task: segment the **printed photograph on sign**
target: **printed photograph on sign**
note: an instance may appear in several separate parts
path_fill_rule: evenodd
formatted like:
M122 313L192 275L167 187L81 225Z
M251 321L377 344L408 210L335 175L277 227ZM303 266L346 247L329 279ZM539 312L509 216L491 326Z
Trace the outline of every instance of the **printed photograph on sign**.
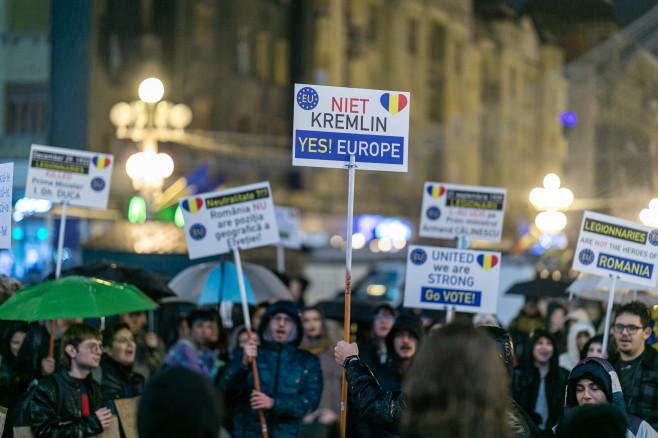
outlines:
M55 203L65 203L76 206L99 209L107 209L114 158L113 155L97 153L80 150L36 145L32 145L29 163L25 193L26 197L49 200Z
M621 280L655 289L657 279L656 266L658 259L658 230L638 223L585 210L576 248L572 269L604 277L615 276Z
M411 245L408 252L404 302L404 307L444 310L453 308L457 311L471 313L496 313L501 259L501 253L482 251Z
M313 85L295 84L293 157L293 165L300 166L343 168L350 159L350 155L354 155L357 169L407 172L410 96L409 92L402 92Z
M280 238L279 244L287 248L298 249L302 247L300 236L300 213L299 209L279 206L275 206L275 212Z
M502 188L472 186L431 182L426 181L423 192L419 233L421 237L452 239L459 237L465 237L471 240L477 240L495 242L501 242L505 209L506 189Z
M189 257L192 259L231 252L233 248L246 249L279 243L279 234L269 181L220 191L201 194L179 200L184 220L184 226Z

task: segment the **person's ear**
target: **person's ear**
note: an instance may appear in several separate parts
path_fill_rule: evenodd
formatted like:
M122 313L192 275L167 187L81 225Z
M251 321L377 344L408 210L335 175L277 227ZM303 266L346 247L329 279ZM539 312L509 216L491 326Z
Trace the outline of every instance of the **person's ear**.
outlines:
M652 328L650 327L645 327L643 331L643 336L644 340L646 340L650 337L652 332Z
M74 358L77 352L75 348L72 344L68 344L65 348L65 352L72 358Z

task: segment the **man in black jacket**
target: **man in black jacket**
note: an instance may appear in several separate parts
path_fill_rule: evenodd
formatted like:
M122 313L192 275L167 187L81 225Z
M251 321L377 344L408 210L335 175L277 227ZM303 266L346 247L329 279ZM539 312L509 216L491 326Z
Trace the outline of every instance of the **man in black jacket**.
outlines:
M57 437L66 436L87 437L102 433L104 428L110 428L112 416L111 411L103 405L100 387L90 376L90 372L99 365L102 350L100 333L94 328L84 324L73 324L66 331L62 337L60 359L62 367L56 371L57 376L47 375L39 383L31 403L32 423L32 431L36 437Z

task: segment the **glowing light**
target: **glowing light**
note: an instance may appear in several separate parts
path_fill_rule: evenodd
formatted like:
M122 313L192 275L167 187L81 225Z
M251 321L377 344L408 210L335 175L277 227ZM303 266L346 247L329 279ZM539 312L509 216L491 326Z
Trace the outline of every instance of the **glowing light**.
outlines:
M567 112L561 111L558 114L558 118L560 122L563 126L569 127L573 127L576 126L577 122L577 117L575 113L570 111Z
M18 211L14 211L13 216L12 216L15 222L19 222L24 219L24 215L22 212Z
M330 238L330 245L335 248L340 248L343 244L344 243L343 238L339 235L335 235Z
M47 240L48 236L48 232L46 228L42 227L40 227L37 231L37 236L38 240L43 241Z
M38 199L25 197L17 200L15 206L15 211L25 213L23 214L44 213L49 211L52 207L53 203L50 201L42 199Z
M547 232L556 233L560 231L566 227L567 222L567 218L563 213L555 211L550 211L546 212L542 212L538 214L535 220L535 224L540 231Z
M165 153L139 152L129 157L126 163L126 171L129 177L134 180L142 180L148 184L157 185L161 184L163 179L167 178L173 173L174 167L173 159L169 155Z
M378 245L379 250L383 252L387 252L391 250L392 248L392 244L391 239L387 238L383 238L379 240Z
M366 291L367 295L374 296L383 296L386 292L386 287L385 285L377 284L372 284L367 286Z
M12 238L15 240L22 240L24 237L24 233L23 229L19 228L14 228L12 231Z
M639 217L641 222L646 225L654 228L658 228L658 198L653 198L649 203L649 209L644 209L640 212Z
M353 249L360 249L364 247L366 242L366 240L365 236L361 233L356 233L352 235L352 245Z
M138 93L141 100L148 103L155 103L161 100L164 94L164 85L159 79L155 78L150 78L143 80L139 87Z
M411 236L411 228L406 224L400 220L395 218L387 218L380 222L375 229L375 234L379 239L386 238L393 240L408 240Z
M138 196L136 196L131 198L128 209L128 219L130 223L144 223L146 219L146 212L147 212L145 200Z
M182 211L179 204L175 211L174 217L174 221L175 225L182 228L184 225L184 219Z
M573 202L573 193L568 188L559 188L560 184L560 180L558 176L552 172L545 176L543 182L544 188L535 188L530 192L529 199L532 204L538 209L547 211L554 210L566 210Z
M378 239L374 239L370 241L369 246L370 250L375 253L381 252L380 251L378 244L379 246L379 241Z

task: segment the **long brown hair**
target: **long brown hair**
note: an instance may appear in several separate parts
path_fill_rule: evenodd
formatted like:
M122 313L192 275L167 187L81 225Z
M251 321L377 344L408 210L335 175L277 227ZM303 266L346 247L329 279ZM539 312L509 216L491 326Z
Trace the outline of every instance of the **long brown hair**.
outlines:
M461 324L451 324L436 331L427 336L407 374L403 389L409 400L409 408L403 417L402 436L406 438L436 437L447 438L508 438L512 436L508 420L509 396L509 379L497 346L486 334L470 326Z

